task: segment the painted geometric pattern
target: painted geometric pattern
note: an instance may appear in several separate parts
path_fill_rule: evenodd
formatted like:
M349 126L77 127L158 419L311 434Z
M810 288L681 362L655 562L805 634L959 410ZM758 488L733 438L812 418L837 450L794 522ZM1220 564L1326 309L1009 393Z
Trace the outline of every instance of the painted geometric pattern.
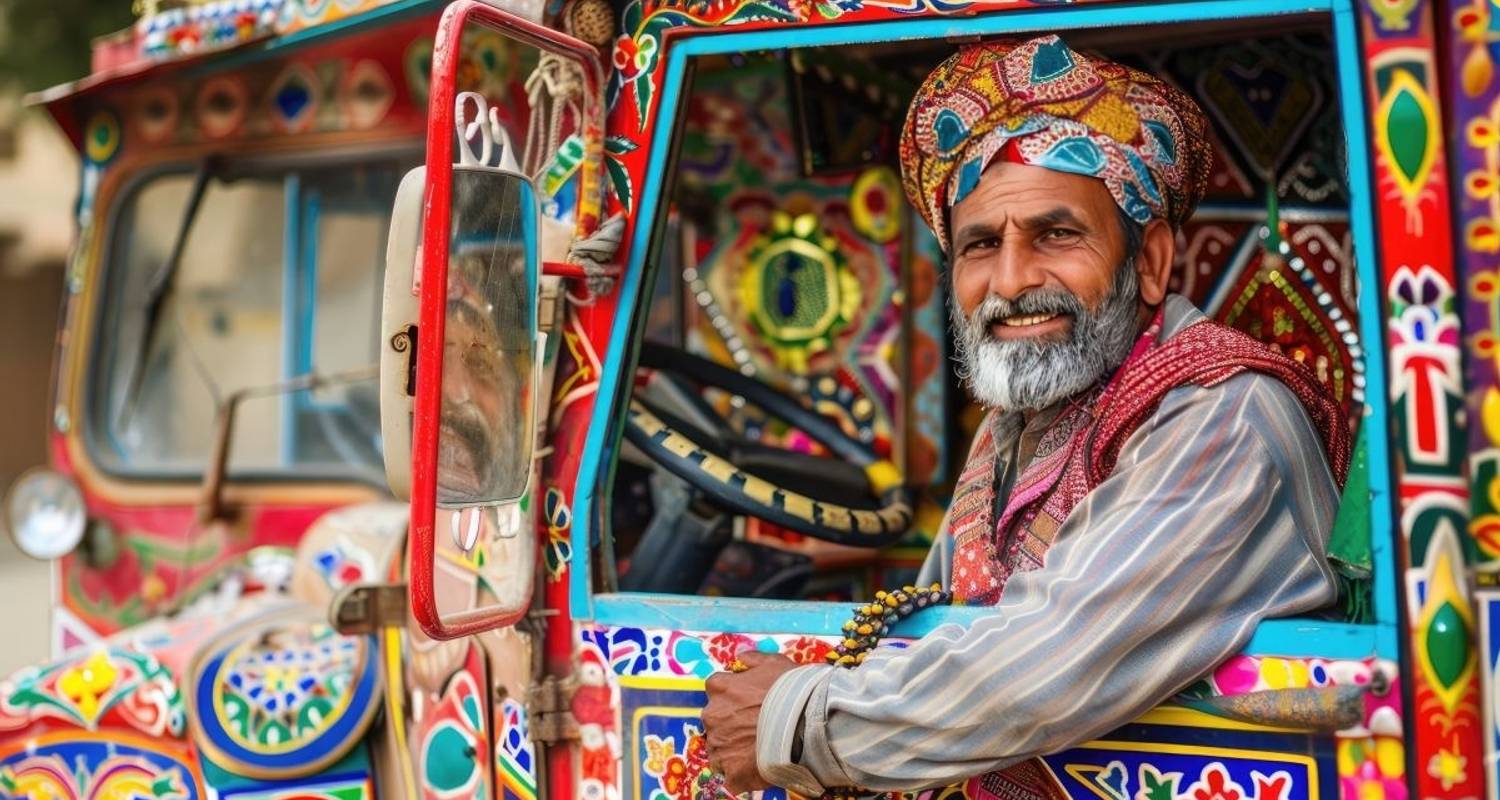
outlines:
M205 649L192 679L193 704L199 715L195 720L194 738L207 755L221 767L235 773L265 774L269 777L302 777L347 754L367 729L379 701L380 670L370 657L370 643L366 637L345 637L321 622L276 620L258 628L225 636Z
M244 645L227 658L223 681L215 687L215 707L224 710L229 735L246 747L283 750L321 735L337 718L347 700L347 692L363 654L360 639L339 637L328 627L318 626L303 641L285 642L292 647Z
M499 707L500 733L495 745L497 777L500 789L501 800L534 800L537 790L535 752L529 734L525 707L513 699L507 697Z
M1457 530L1444 524L1438 528L1427 545L1422 566L1407 571L1408 619L1413 620L1411 643L1413 658L1414 715L1413 729L1419 733L1419 780L1430 791L1449 791L1477 783L1482 772L1478 760L1484 738L1480 720L1489 712L1481 708L1480 654L1472 635L1478 628L1463 566L1464 562ZM1484 664L1491 663L1487 652Z
M1195 97L1213 121L1216 150L1206 198L1178 236L1178 259L1171 286L1219 320L1266 342L1313 369L1341 403L1352 424L1360 418L1364 396L1364 354L1359 341L1356 286L1344 175L1345 154L1335 86L1332 41L1320 33L1254 40L1224 47L1172 49L1136 57L1142 66L1168 76Z

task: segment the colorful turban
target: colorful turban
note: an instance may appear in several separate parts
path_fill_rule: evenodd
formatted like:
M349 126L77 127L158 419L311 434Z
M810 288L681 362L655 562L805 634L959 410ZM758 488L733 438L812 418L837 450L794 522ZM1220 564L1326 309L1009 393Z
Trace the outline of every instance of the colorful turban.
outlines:
M1178 227L1190 216L1204 191L1211 162L1207 118L1190 97L1158 78L1127 66L1075 53L1054 34L1022 42L991 42L964 46L935 69L916 92L902 132L900 154L905 192L946 250L946 212L972 191L989 162L1003 150L1008 160L1101 179L1121 209L1142 225L1157 216Z

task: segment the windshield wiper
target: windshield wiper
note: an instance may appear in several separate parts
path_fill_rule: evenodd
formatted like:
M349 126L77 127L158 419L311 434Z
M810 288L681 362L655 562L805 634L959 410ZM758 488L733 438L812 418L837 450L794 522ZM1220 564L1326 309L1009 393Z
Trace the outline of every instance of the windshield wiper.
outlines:
M208 183L217 173L217 158L210 156L201 161L194 177L194 182L170 251L166 260L147 283L142 333L137 352L132 360L126 386L126 393L114 428L124 430L138 403L147 360L158 338L157 328L163 308L184 252L188 236L196 219ZM211 393L217 395L216 387L209 386Z

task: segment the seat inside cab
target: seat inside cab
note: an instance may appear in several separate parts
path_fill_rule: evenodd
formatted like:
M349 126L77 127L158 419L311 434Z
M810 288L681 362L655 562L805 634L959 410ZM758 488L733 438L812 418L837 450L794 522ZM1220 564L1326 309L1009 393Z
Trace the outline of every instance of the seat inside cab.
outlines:
M920 81L954 46L939 40L695 56L688 69L662 232L638 328L649 363L678 366L697 356L787 395L897 467L914 509L904 536L877 549L826 542L730 507L626 443L613 472L610 526L618 587L623 590L768 598L849 600L913 581L939 526L982 411L965 394L953 361L943 252L902 195L896 146L908 104ZM1178 237L1172 288L1212 316L1307 364L1332 391L1356 429L1365 398L1345 164L1345 140L1328 18L1280 17L1260 25L1244 22L1063 32L1073 49L1094 51L1165 77L1196 99L1211 119L1215 159L1206 198ZM657 369L637 370L635 394L700 445L770 484L861 508L873 508L867 471L831 454L821 442L733 390L701 376L663 381ZM1336 553L1355 578L1369 558L1368 516L1348 502L1339 515ZM1354 578L1331 617L1360 622L1368 613L1368 587ZM1362 486L1362 457L1348 486Z

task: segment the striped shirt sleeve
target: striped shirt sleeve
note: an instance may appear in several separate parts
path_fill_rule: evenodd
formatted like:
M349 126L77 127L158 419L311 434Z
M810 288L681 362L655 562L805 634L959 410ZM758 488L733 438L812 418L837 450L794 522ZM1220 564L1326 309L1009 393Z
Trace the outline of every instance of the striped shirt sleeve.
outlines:
M854 671L815 666L791 670L773 686L758 717L757 762L763 778L808 797L828 787L855 786L879 790L911 790L947 784L1095 738L1142 715L1242 648L1262 619L1316 609L1335 600L1337 588L1324 551L1339 497L1315 432L1294 395L1274 379L1246 373L1211 389L1187 387L1169 393L1155 415L1126 442L1111 477L1083 500L1063 524L1042 568L1013 576L994 612L968 627L946 625L904 649L882 648Z

